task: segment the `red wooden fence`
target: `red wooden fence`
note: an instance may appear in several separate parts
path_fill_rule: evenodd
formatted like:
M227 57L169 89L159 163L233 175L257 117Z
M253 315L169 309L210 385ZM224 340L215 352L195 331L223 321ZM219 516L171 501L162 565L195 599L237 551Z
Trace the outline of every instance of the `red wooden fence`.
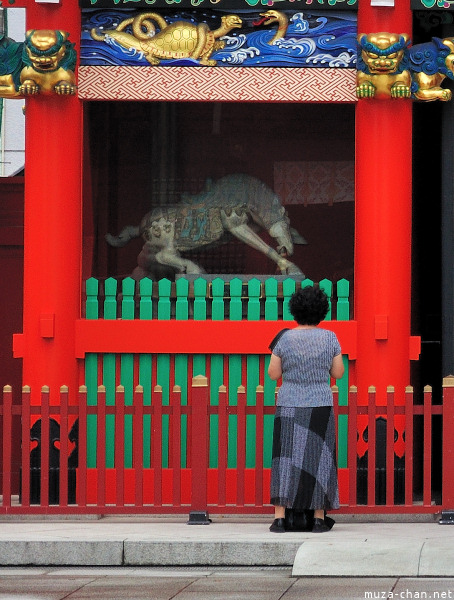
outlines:
M144 406L142 389L137 386L132 406L125 405L123 387L117 388L115 406L106 406L105 388L99 387L97 406L87 406L86 388L80 387L78 405L69 405L67 387L61 387L59 405L50 405L48 387L41 390L41 406L30 405L30 388L23 387L21 405L13 404L11 386L4 387L0 415L3 451L1 468L2 480L0 513L22 514L145 513L186 513L192 511L209 511L215 513L271 513L268 497L270 469L263 462L264 416L274 413L274 407L264 405L262 387L256 389L256 405L248 405L245 387L238 388L237 406L228 405L226 390L221 386L218 406L210 405L208 381L204 376L193 378L188 405L181 405L179 387L173 389L169 405L163 405L160 389L154 391L151 405ZM339 406L334 388L335 412L348 418L348 469L340 469L341 513L434 513L454 508L454 377L444 378L442 404L432 404L432 388L424 388L423 404L414 404L413 388L407 388L405 405L395 405L393 388L388 389L387 406L377 406L375 388L369 388L369 406L357 406L357 388L350 388L348 406ZM394 425L398 419L404 420L403 468L401 474L404 479L402 498L396 498ZM358 496L358 453L361 444L359 423L365 419L368 427L365 501L360 502ZM249 414L256 418L256 468L246 468L246 422ZM96 467L87 468L87 418L96 414L97 428ZM114 414L115 418L115 468L106 468L106 416ZM236 415L237 441L237 468L229 468L227 461L229 415ZM433 487L433 434L441 431L441 490ZM218 457L216 468L209 468L210 415L217 415ZM125 417L132 419L133 437L132 468L125 468L124 435ZM150 465L144 468L144 447L143 424L145 415L151 415L151 432ZM379 477L377 451L383 455L381 444L385 445L385 463L381 468L385 483L385 494L377 503L376 486ZM165 414L169 420L168 464L163 466L162 432L160 425ZM21 421L22 441L11 437L15 418ZM18 464L12 462L12 444L21 444L21 458ZM381 418L386 439L377 442L377 418ZM187 458L185 465L181 467L181 445L185 441ZM40 422L40 436L34 435L30 436L31 426ZM187 435L182 437L182 414L187 417ZM76 442L69 435L78 419L78 434ZM77 468L67 467L77 451ZM59 423L58 435L52 429L52 420ZM56 454L58 458L57 468L50 463ZM16 481L20 481L19 490L14 489Z

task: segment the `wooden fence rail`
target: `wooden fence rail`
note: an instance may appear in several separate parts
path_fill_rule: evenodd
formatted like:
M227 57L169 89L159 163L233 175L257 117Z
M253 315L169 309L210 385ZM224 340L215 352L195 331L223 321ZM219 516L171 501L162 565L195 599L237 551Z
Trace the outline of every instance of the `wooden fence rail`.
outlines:
M2 446L0 513L24 514L143 513L163 514L208 511L215 513L271 513L268 497L271 460L267 448L271 443L266 422L273 418L274 407L265 403L263 386L255 387L255 404L248 403L248 393L244 386L238 386L236 404L229 404L226 386L219 387L217 405L210 402L210 384L204 375L191 379L186 404L181 402L181 390L177 385L171 390L168 404L163 402L161 386L154 387L150 404L144 404L143 387L136 386L131 404L125 402L124 387L117 386L114 405L107 404L105 387L99 386L96 405L87 403L87 387L80 387L77 405L70 405L68 389L62 386L58 405L50 404L49 388L42 387L40 405L32 405L30 388L24 386L20 404L13 404L13 390L5 385L0 415ZM339 470L342 513L433 513L454 509L454 376L443 380L443 404L432 404L432 388L425 388L422 405L415 405L413 388L406 388L404 405L396 405L393 387L388 389L386 406L377 406L375 389L370 387L368 406L358 406L356 388L350 387L348 405L339 405L337 388L333 387L336 418L347 420L348 439L347 466ZM254 465L250 467L246 458L250 423L254 423L255 447ZM108 463L107 429L112 420L115 438L113 466ZM442 460L441 486L434 486L433 465ZM21 446L21 460L13 462L12 444ZM441 436L441 454L436 457L433 440ZM235 446L235 464L229 463L229 447ZM95 452L95 464L88 464L89 451ZM86 431L95 427L95 437ZM235 438L229 432L234 426ZM20 431L19 438L12 431Z

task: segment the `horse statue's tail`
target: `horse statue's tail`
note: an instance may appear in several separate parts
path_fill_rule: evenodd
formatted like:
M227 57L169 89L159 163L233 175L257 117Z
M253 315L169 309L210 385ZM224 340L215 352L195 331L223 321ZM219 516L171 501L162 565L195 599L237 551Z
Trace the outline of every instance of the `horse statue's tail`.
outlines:
M104 236L108 244L114 247L123 247L132 239L140 237L140 226L127 226L122 230L118 236L114 236L109 233Z

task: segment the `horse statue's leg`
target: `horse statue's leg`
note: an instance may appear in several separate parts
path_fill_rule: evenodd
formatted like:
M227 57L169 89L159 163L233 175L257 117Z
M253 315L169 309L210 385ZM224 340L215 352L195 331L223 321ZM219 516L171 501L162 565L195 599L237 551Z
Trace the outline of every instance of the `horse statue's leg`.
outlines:
M221 216L224 227L240 240L263 253L276 263L283 274L293 274L304 275L300 269L294 264L281 255L267 244L244 222L234 213L229 216L221 210Z

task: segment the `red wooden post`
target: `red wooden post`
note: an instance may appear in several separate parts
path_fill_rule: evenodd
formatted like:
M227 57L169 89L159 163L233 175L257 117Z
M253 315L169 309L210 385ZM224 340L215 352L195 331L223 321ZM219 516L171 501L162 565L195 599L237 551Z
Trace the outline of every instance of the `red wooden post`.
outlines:
M106 502L106 391L105 386L101 385L98 389L97 418L97 491L97 506L105 506Z
M59 505L65 507L68 503L68 458L69 454L68 449L68 395L68 386L62 386L60 390L60 458L59 481Z
M432 390L431 386L424 386L424 417L423 415L424 438L423 447L424 445L423 458L424 465L423 468L423 505L430 506L432 498L432 412L431 408L432 404Z
M152 461L154 477L154 506L162 506L162 386L156 385L152 393L152 405L153 409L152 418Z
M348 450L347 454L348 458L347 462L349 471L349 505L353 506L357 505L357 435L358 431L357 404L357 389L355 386L351 386L349 391L348 410Z
M394 505L394 415L395 391L393 386L389 386L387 390L387 412L386 435L386 504L390 506Z
M15 336L14 345L15 357L23 357L23 382L31 386L32 404L39 404L40 398L39 391L44 384L49 386L53 399L58 403L60 386L65 383L74 397L77 389L77 362L75 358L75 321L80 316L82 235L81 185L82 177L82 105L77 96L64 97L56 95L39 95L26 99L26 163L24 229L24 279L23 334ZM26 11L27 29L52 29L69 31L71 41L77 44L80 37L80 9L77 2L65 1L51 5L28 1Z
M78 396L79 418L78 461L77 476L77 486L76 501L79 507L85 507L87 502L86 495L87 459L87 386L80 386Z
M443 379L443 438L442 461L442 506L444 511L449 511L451 516L450 523L454 520L452 517L454 510L454 442L453 434L454 430L454 376L451 375Z
M170 418L172 427L171 428L172 435L171 440L171 456L173 480L173 506L179 506L181 503L181 386L174 386L171 395L171 411Z
M333 410L334 414L335 432L335 445L336 457L338 457L338 433L339 411L339 390L337 385L332 385L331 387L333 398Z
M116 506L124 506L124 473L125 437L124 433L125 423L125 402L124 387L120 385L116 387L115 412L115 446L114 455L116 479Z
M49 504L49 465L50 436L49 403L49 386L42 386L41 395L41 453L40 476L40 505L46 508Z
M403 390L409 381L410 367L411 248L412 156L412 104L410 99L385 99L359 99L356 110L356 211L355 234L355 318L358 324L357 360L353 371L354 379L360 393L359 404L366 404L368 386L375 385L377 392L377 406L386 403L386 387L393 384L398 395L396 404L403 404ZM412 34L412 16L409 0L398 0L393 7L372 6L370 2L361 2L358 11L358 33L384 32Z
M376 502L376 401L377 399L375 386L370 386L368 396L368 475L367 479L368 483L367 490L367 504L370 506L375 506Z
M256 506L263 506L263 470L264 430L264 389L263 385L258 385L256 391L256 404L255 408L256 412L256 445L255 468L255 500Z
M136 386L134 393L133 403L134 407L133 427L134 433L133 439L134 447L134 451L133 464L135 472L135 506L143 506L143 457L144 453L143 442L143 386Z
M191 477L191 512L188 524L209 524L207 508L207 480L208 458L209 454L208 449L208 416L209 394L208 379L202 375L198 375L192 378L192 461L191 468L192 472Z
M237 463L236 467L237 473L237 506L244 506L245 502L245 477L246 455L246 392L245 387L241 385L238 387L237 394Z
M29 386L24 386L22 389L22 434L21 465L22 469L21 488L22 499L21 503L23 507L30 507L30 390Z
M3 496L3 507L11 507L11 466L12 450L11 446L12 416L12 387L8 385L3 387L3 429L2 433L3 445L3 486L2 490Z
M409 506L413 504L413 419L414 415L413 406L413 387L407 385L405 392L405 449L404 453L405 459L405 505Z
M226 385L221 385L219 389L219 404L217 408L219 417L218 418L218 505L221 506L226 504L226 488L227 466L228 442L228 397Z

